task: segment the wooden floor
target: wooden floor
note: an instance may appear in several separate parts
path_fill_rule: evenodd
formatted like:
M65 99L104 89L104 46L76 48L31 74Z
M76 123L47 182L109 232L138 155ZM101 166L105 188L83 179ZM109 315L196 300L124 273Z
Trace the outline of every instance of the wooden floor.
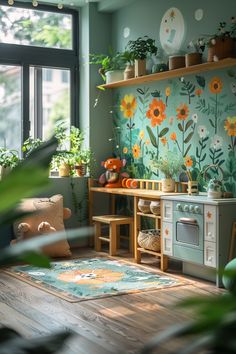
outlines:
M77 335L66 346L65 350L60 352L68 354L72 353L79 354L137 353L147 339L165 329L172 324L180 323L189 319L194 315L172 307L175 303L182 299L192 295L216 293L220 291L211 283L183 277L189 281L187 285L165 289L111 297L74 303L70 303L5 274L0 274L0 322L4 325L12 327L26 337L39 336L63 329L72 329ZM158 353L166 353L176 344L168 342ZM94 256L94 251L78 251L79 256ZM152 268L154 258L145 259ZM172 274L179 275L178 271L173 269ZM158 264L155 259L155 269Z

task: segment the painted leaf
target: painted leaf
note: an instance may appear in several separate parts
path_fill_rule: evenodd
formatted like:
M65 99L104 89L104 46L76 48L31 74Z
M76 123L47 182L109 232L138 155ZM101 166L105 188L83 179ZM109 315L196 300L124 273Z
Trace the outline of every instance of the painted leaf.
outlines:
M203 88L204 89L205 88L205 84L206 82L204 77L199 75L196 75L196 80L199 86Z
M162 129L160 133L159 134L159 138L160 138L167 134L169 130L169 128L165 127L167 128Z
M182 123L178 123L178 127L181 132L183 132L183 128L181 124Z
M144 95L144 91L140 88L138 88L137 91L139 93L143 95Z
M157 148L158 146L156 138L153 133L150 127L148 126L146 126L146 128L150 138L150 140L153 146Z
M191 139L194 133L195 132L190 132L188 136L184 139L184 143L188 143Z
M212 127L215 128L215 126L212 120L210 118L209 121Z
M200 161L201 162L203 162L204 161L206 157L206 152L202 157Z
M189 120L186 125L185 128L185 133L189 127L193 124L193 120Z
M138 96L139 101L143 104L143 98L140 96Z
M198 147L196 147L196 155L198 159L200 156Z
M188 153L191 147L191 143L186 150L184 154L184 157L187 156Z

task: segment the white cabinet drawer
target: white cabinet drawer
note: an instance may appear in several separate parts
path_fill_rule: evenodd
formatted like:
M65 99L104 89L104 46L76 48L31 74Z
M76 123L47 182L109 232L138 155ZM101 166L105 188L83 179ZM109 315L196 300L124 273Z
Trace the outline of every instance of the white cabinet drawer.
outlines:
M162 206L162 217L163 221L172 222L173 220L173 203L172 201L164 200L163 199Z
M174 255L173 254L173 225L172 223L164 222L162 224L162 246L163 254L170 256Z
M205 241L216 242L217 236L217 220L216 216L217 210L216 206L206 205L204 209L204 237Z
M216 243L214 242L210 242L206 241L204 244L204 265L211 267L216 267Z

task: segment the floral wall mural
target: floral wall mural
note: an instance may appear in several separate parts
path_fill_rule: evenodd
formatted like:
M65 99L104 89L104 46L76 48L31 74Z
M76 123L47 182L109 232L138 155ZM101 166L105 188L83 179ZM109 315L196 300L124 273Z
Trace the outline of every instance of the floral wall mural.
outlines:
M162 177L157 170L153 167L153 163L169 149L184 157L184 169L190 169L193 177L199 181L202 191L204 186L203 171L210 164L218 164L224 170L224 186L227 191L233 191L236 196L236 67L231 70L225 70L215 71L200 75L195 75L163 81L159 81L140 87L130 87L119 89L114 96L115 103L113 112L114 118L114 153L122 158L126 158L128 171L132 177L141 178L158 179ZM183 180L188 180L184 172L179 176ZM218 173L216 169L212 168L212 173Z

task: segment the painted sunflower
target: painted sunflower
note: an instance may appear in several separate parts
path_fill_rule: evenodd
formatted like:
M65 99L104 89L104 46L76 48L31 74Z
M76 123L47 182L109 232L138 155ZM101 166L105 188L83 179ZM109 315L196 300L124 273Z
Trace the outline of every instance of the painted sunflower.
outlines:
M209 86L209 88L210 92L214 94L218 94L222 91L223 85L223 84L220 78L219 77L215 77L210 81Z
M185 159L185 166L188 167L192 167L193 163L193 161L190 156L186 156Z
M180 106L176 109L177 113L177 119L180 120L186 120L188 116L189 112L189 109L187 105L185 104L180 104Z
M133 117L135 111L137 106L136 98L132 95L125 95L123 99L121 101L120 109L123 113L124 117L129 119Z
M170 134L170 139L174 141L178 140L177 139L176 133L174 132Z
M139 159L140 153L140 148L138 144L136 144L132 147L133 157L137 159L138 157Z
M224 128L227 132L228 136L236 136L236 116L232 117L228 117L225 121Z
M161 124L166 118L166 116L165 112L166 106L163 102L162 100L158 100L155 98L154 98L149 106L150 109L147 111L146 115L148 119L151 119L151 123L152 127L154 127Z

